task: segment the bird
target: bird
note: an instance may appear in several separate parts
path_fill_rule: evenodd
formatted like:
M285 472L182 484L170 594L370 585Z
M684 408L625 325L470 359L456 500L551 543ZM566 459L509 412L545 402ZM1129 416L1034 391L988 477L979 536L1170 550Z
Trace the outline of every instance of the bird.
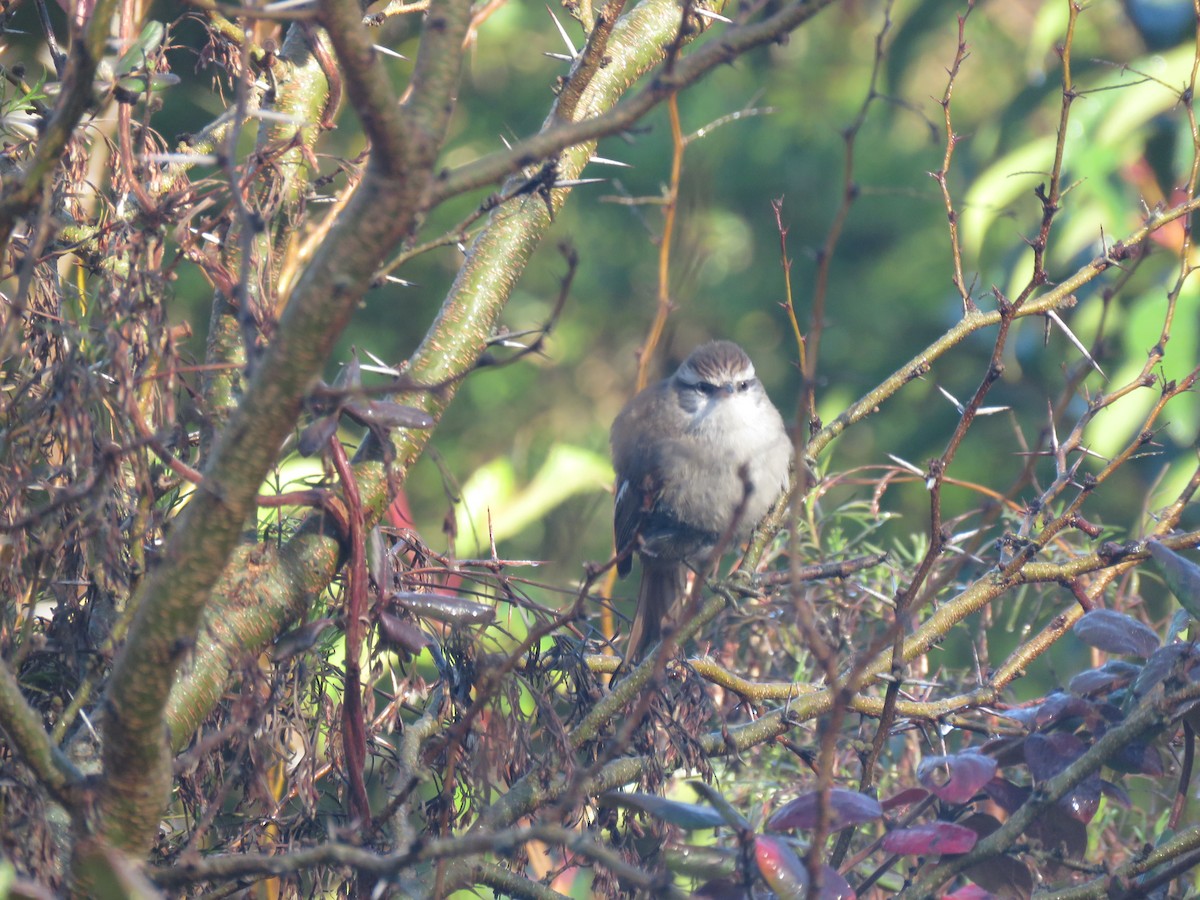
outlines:
M780 414L766 393L745 350L730 340L715 340L697 347L671 376L638 392L617 415L611 427L610 444L615 474L614 527L618 576L629 575L634 550L643 564L637 607L627 644L626 663L635 664L678 620L686 593L687 571L705 565L725 534L738 542L749 535L785 490L794 446Z

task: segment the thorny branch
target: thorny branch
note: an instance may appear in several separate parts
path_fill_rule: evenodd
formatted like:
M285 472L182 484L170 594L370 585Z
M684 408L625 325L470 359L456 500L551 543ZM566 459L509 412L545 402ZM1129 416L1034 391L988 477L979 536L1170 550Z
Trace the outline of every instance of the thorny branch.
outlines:
M89 182L64 155L96 98L91 88L114 6L99 0L71 41L56 102L29 101L44 126L19 169L6 169L0 212L5 277L18 287L4 308L1 556L13 607L0 624L0 723L7 739L2 807L43 824L45 796L100 836L80 843L72 874L81 890L124 872L125 858L153 857L152 880L166 889L211 884L227 891L266 877L336 878L350 868L364 894L375 879L439 896L459 886L488 885L515 895L558 896L556 878L579 866L593 869L595 892L682 893L669 869L637 840L672 819L612 810L600 795L634 784L655 791L679 768L721 784L792 752L814 771L818 814L807 834L809 883L817 886L857 840L849 829L827 855L841 783L867 793L905 777L891 748L920 729L934 749L997 731L1019 740L1006 688L1161 546L1178 552L1200 544L1191 519L1200 469L1124 543L1108 541L1090 504L1159 439L1165 418L1193 392L1200 368L1168 381L1160 371L1188 275L1200 153L1194 153L1185 192L1055 286L1046 263L1070 191L1062 186L1071 108L1082 93L1072 64L1082 6L1072 2L1060 54L1063 76L1054 158L1042 188L1031 273L1018 297L980 311L967 284L956 204L947 180L957 147L950 102L969 57L965 11L941 101L946 138L938 173L963 319L824 426L816 411L830 275L858 196L857 141L877 101L894 8L884 5L863 102L845 131L841 198L817 257L808 332L801 334L781 209L776 207L789 316L801 364L796 492L755 540L735 578L693 585L684 622L638 666L620 673L587 622L608 564L590 567L578 588L533 584L526 559L456 560L432 550L408 520L402 481L455 390L493 354L503 301L572 183L570 150L628 129L666 99L673 151L659 262L659 311L670 309L672 244L681 218L684 89L745 52L779 41L829 2L754 8L689 54L684 45L715 19L690 5L657 4L669 26L654 47L663 64L638 91L611 104L652 62L631 63L618 78L613 58L642 36L650 3L577 9L589 32L541 132L496 155L437 171L467 49L489 11L459 0L390 4L373 21L424 10L420 51L407 92L395 89L357 9L327 0L312 13L204 7L213 46L234 91L231 108L171 154L157 154L150 76L118 100L111 159L127 183L119 203L97 191L95 215L74 203ZM1019 479L1007 493L948 475L1000 376L1019 320L1072 307L1080 288L1117 269L1101 300L1106 312L1169 225L1181 261L1156 344L1137 373L1076 405L1088 367L1072 370ZM836 489L863 486L833 468L832 444L974 335L996 326L988 361L943 450L923 474L930 505L926 543L910 558L831 540L821 507ZM312 387L367 289L423 251L468 238L474 239L460 278L418 353L386 386ZM1179 705L1197 694L1173 682L1128 709L965 857L920 868L909 893L933 892L967 865L1019 849L1028 825L1125 745L1173 732ZM929 669L930 653L961 624L1036 585L1066 600L995 669L982 662L974 684ZM246 369L213 351L204 367L185 366L163 317L167 281L192 264L234 305ZM327 177L348 179L329 216L293 245L287 232L304 221L319 127L330 127L342 84L370 145ZM306 402L325 417L326 471L298 490L261 496ZM956 534L942 507L944 486L968 487L987 502L969 514L993 525L1029 483L1038 484L994 552ZM413 398L402 425L375 426L352 463L337 433L340 406L398 392ZM1087 469L1089 427L1120 400L1157 389L1131 440ZM1188 831L1111 874L1168 883L1193 864L1197 836ZM726 873L755 886L754 828L731 817L717 827ZM440 237L418 241L425 216L443 200L512 176ZM572 253L550 320L501 365L539 355L563 310L578 258ZM259 111L285 116L284 136L237 155ZM273 15L300 18L283 51L250 24ZM370 849L328 837L328 808L340 809ZM228 396L186 379L200 369L232 375ZM256 506L313 506L312 516L258 518ZM852 712L872 720L851 755L843 749ZM280 111L292 79L309 78L303 106ZM120 35L133 39L140 7L124 3ZM100 760L67 758L93 739L99 721ZM168 801L171 820L193 823L183 836L159 832ZM948 809L927 798L899 824ZM849 859L848 870L878 858L874 840ZM1191 102L1181 104L1196 148L1200 139ZM859 884L867 888L896 864L893 856ZM1048 484L1034 481L1036 460L1054 466ZM678 661L674 654L694 638L702 655ZM66 259L80 260L78 286L64 277ZM24 78L5 68L7 82L29 95ZM45 825L46 846L71 835ZM780 522L790 525L788 540L770 543ZM496 238L515 225L524 245ZM503 283L473 281L473 265ZM1187 655L1173 634L1161 649Z

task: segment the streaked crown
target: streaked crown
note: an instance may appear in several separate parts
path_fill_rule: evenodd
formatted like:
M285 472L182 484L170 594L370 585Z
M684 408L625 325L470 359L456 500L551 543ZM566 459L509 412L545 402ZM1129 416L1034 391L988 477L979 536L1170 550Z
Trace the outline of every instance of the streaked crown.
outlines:
M675 378L687 385L692 386L702 384L720 386L755 381L755 371L752 361L739 345L730 341L719 340L704 344L694 350L677 370Z

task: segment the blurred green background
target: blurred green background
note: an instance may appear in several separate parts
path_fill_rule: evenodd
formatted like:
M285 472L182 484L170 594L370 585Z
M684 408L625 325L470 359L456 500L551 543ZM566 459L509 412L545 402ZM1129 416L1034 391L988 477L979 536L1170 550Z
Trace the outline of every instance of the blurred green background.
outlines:
M792 417L797 399L796 349L779 303L784 297L779 240L769 202L784 197L796 303L806 326L819 249L842 197L845 160L843 133L865 100L884 9L879 3L852 3L829 9L787 42L728 65L680 98L685 134L743 109L770 110L722 126L687 146L672 263L673 312L657 370L664 373L700 340L729 336L748 347L775 402ZM514 492L531 482L557 502L573 467L551 454L562 444L604 457L609 423L632 389L638 349L654 311L660 206L618 204L614 198L659 198L668 180L672 146L665 110L658 110L634 133L602 141L598 153L633 167L592 166L586 174L609 180L577 188L513 297L504 321L514 332L538 326L550 313L565 266L554 246L565 238L579 250L581 261L570 299L543 357L469 379L433 440L446 470L463 483L487 465L492 480L510 475ZM826 421L933 340L959 317L945 212L935 179L946 148L939 100L955 53L962 3L901 1L893 6L877 93L855 145L854 180L859 192L832 263L821 363L820 409ZM1032 192L1050 166L1061 102L1060 44L1067 28L1067 2L982 4L966 22L969 55L955 84L952 111L958 142L948 180L963 222L963 272L981 306L990 309L992 285L1015 297L1029 274L1031 254L1021 238L1035 234L1041 209ZM1167 194L1186 180L1192 144L1178 94L1192 64L1191 46L1151 50L1119 2L1100 2L1078 17L1072 66L1080 96L1072 109L1064 183L1072 186L1051 239L1051 277L1064 276L1139 224L1153 184ZM543 5L509 3L484 24L470 57L445 163L466 162L538 127L566 65L541 54L565 49ZM1034 442L1077 354L1057 329L1043 348L1042 320L1021 322L990 402L1013 408L975 425L950 474L1003 491L1023 464L1014 428ZM920 466L943 449L958 416L937 385L966 400L981 379L994 335L989 329L950 353L873 417L842 436L826 460L832 471L886 463L891 452ZM576 455L578 493L514 533L503 524L509 502L490 495L502 555L550 560L549 581L570 581L583 561L604 559L610 548L608 505L596 468ZM419 341L462 257L449 247L413 262L398 273L416 284L375 294L344 340L388 359L404 358ZM1179 261L1173 250L1158 248L1107 310L1107 339L1098 359L1115 385L1139 368L1157 335ZM1145 526L1139 514L1154 483L1163 498L1191 471L1196 405L1176 404L1157 455L1129 465L1088 510L1123 536ZM407 485L423 535L434 544L448 504L440 468L426 459ZM1196 364L1197 292L1184 290L1163 369L1176 378ZM1156 392L1148 391L1101 415L1088 434L1095 449L1111 453L1127 439ZM925 529L928 497L920 484L893 486L881 508L901 514L884 533L893 540ZM1110 280L1081 291L1079 306L1064 316L1081 340L1090 343L1101 320L1100 291ZM432 216L425 233L432 237L470 211L479 194ZM947 489L950 514L977 504L975 494ZM471 518L484 535L487 511L476 498ZM411 56L415 46L401 39L392 45ZM560 14L579 45L579 29ZM1093 373L1088 389L1104 389ZM409 64L393 63L400 79Z
M679 98L684 132L693 133L741 110L756 110L689 143L685 154L671 277L674 310L655 370L663 374L703 339L726 336L745 344L784 417L794 418L798 395L797 350L779 304L785 293L771 200L783 197L796 304L806 330L820 248L845 191L846 130L868 95L877 37L889 19L875 95L854 145L854 201L832 260L817 395L826 422L953 324L960 314L944 205L935 179L946 145L941 105L965 4L942 0L838 3L786 41L722 67ZM490 511L502 557L547 560L537 577L566 587L611 550L606 430L634 387L636 353L654 313L661 206L616 201L661 197L670 174L671 140L665 109L658 109L631 133L603 140L598 153L630 167L590 166L606 182L576 188L512 298L503 321L513 332L539 327L551 312L565 266L555 246L568 239L581 256L573 290L544 355L469 378L406 486L419 530L430 546L445 549L442 524L460 485L467 485L457 548L460 556L480 553ZM1098 1L1080 14L1071 51L1076 91L1065 156L1066 196L1048 254L1051 278L1064 277L1139 224L1145 212L1186 182L1193 154L1182 91L1192 64L1190 4ZM954 85L952 116L958 142L947 180L962 221L963 273L981 307L992 308L991 288L1015 297L1027 278L1041 209L1032 192L1051 166L1062 97L1060 46L1068 25L1067 1L981 3L965 24L969 54ZM514 2L500 7L480 28L470 52L443 164L460 165L538 129L567 65L543 54L565 49L544 4ZM975 424L949 473L1003 492L1023 465L1022 442L1034 444L1078 354L1057 329L1044 347L1041 319L1020 322L989 404L1012 408ZM954 349L873 416L843 435L820 462L827 473L887 464L892 453L920 467L944 449L958 416L937 386L966 401L982 377L995 335L989 329ZM1088 345L1104 318L1106 336L1097 358L1115 386L1140 368L1162 325L1168 291L1179 271L1177 234L1168 235L1110 303L1101 298L1120 272L1087 287L1065 319ZM356 347L397 363L416 348L452 281L463 254L452 245L414 260L396 273L413 284L376 290L343 338L340 361ZM1197 404L1175 403L1151 453L1125 467L1084 510L1119 540L1143 533L1151 511L1173 495L1195 464ZM172 68L183 77L153 121L170 143L225 109L209 71L195 65L203 29L185 16L176 26ZM879 499L880 512L894 514L876 537L885 546L926 531L929 498L916 481L893 484ZM1178 378L1196 365L1200 314L1197 289L1190 282L1181 294L1162 374ZM1110 454L1130 437L1157 392L1149 388L1103 413L1087 431L1090 447ZM180 266L173 317L190 321L199 357L211 293L194 268ZM357 119L346 109L319 147L323 169L363 148ZM468 214L488 191L451 202L430 216L421 239L434 238ZM416 23L395 19L377 32L381 43L412 58ZM976 493L951 486L945 494L947 516L978 505ZM829 503L871 498L876 471ZM388 59L398 86L409 76L412 62ZM584 41L579 26L559 12L577 47ZM180 8L163 4L154 14L170 21ZM1093 394L1107 384L1094 372L1086 382ZM1038 470L1044 482L1053 476L1048 460ZM1065 426L1085 408L1080 396Z

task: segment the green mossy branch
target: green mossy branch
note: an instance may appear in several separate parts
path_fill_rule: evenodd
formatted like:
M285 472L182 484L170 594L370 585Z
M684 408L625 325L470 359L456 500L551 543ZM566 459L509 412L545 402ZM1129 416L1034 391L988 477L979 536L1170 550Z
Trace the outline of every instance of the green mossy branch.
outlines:
M279 448L296 423L305 393L327 363L335 343L370 286L374 271L416 224L432 159L416 158L404 179L396 179L369 163L362 181L300 278L242 400L219 436L203 480L175 525L158 566L138 591L138 612L110 680L104 732L104 773L99 794L98 827L116 848L141 855L153 840L170 785L170 756L165 713L179 666L189 654L211 652L221 655L246 647L199 647L200 621L221 574L242 537L243 524L254 514L257 492L277 458ZM466 31L467 15L449 18L459 23L459 41ZM467 7L463 0L454 0L446 6Z

